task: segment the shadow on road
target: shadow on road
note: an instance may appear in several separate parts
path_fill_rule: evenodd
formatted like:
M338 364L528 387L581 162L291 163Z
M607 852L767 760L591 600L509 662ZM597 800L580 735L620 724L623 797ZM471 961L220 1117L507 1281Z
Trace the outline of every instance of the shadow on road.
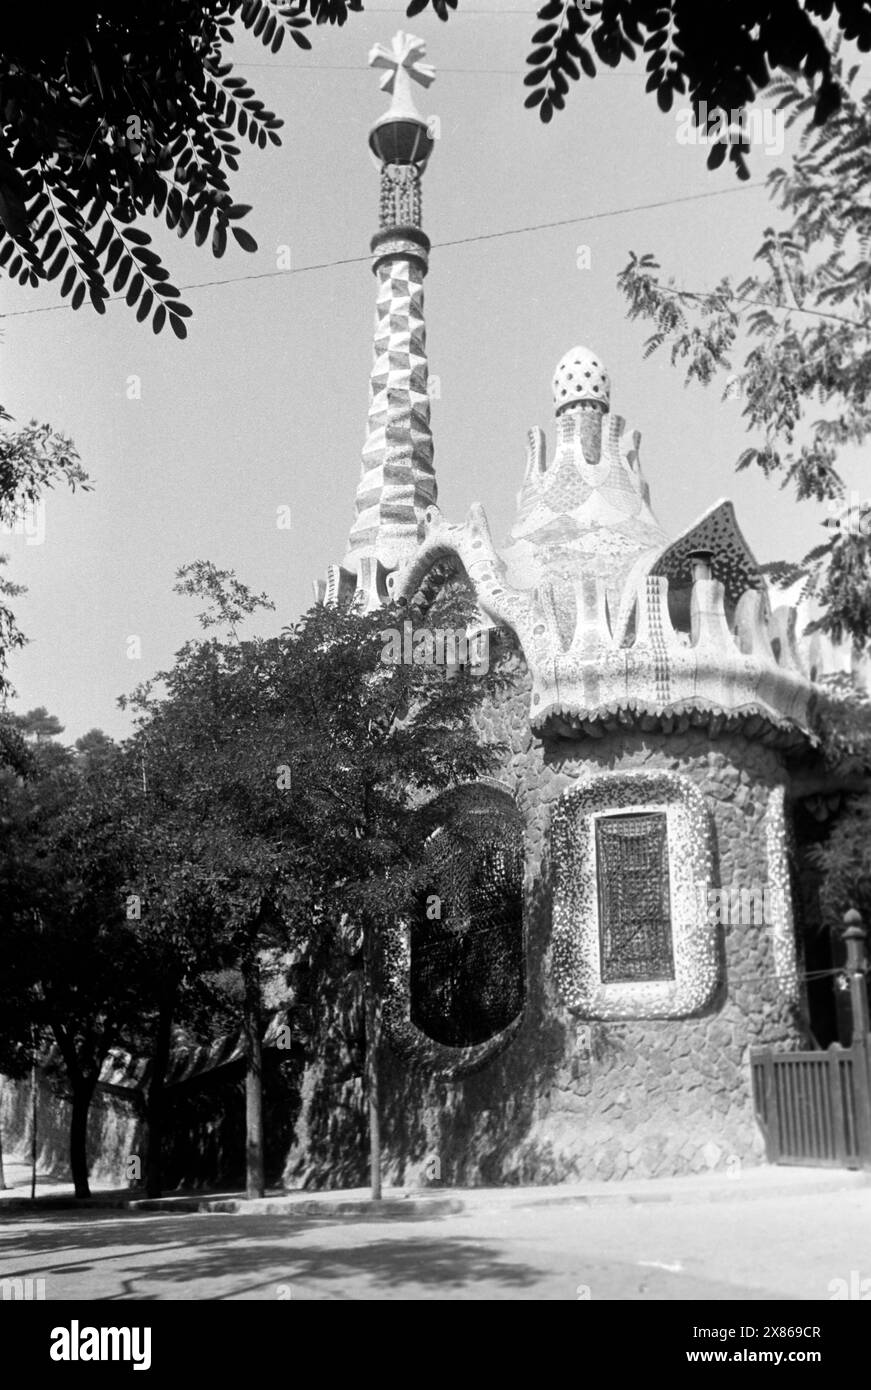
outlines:
M196 1216L140 1219L131 1214L70 1213L79 1219L70 1222L59 1216L35 1230L32 1223L10 1222L0 1234L0 1278L19 1277L34 1273L69 1284L81 1276L83 1293L62 1296L101 1296L88 1293L88 1274L99 1266L115 1263L122 1267L107 1300L124 1299L240 1297L262 1288L264 1298L279 1298L276 1288L317 1282L320 1297L352 1297L341 1286L368 1280L387 1290L410 1284L435 1287L479 1281L513 1290L534 1285L541 1277L541 1269L501 1257L496 1243L422 1234L410 1240L381 1233L381 1224L371 1227L371 1238L345 1245L342 1233L346 1225L360 1226L362 1218L337 1221L314 1218ZM330 1227L337 1240L318 1244L310 1243L313 1232ZM215 1222L213 1232L201 1229L206 1222ZM18 1260L27 1260L28 1269L15 1267Z

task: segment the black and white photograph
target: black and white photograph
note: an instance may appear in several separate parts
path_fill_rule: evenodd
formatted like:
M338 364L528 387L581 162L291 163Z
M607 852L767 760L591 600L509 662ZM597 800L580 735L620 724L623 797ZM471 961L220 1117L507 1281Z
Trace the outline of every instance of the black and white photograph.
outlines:
M0 1318L31 1328L21 1366L49 1376L215 1370L278 1358L310 1302L572 1302L574 1335L607 1338L626 1372L733 1363L844 1369L860 1348L871 1278L871 0L75 0L9 10L0 38Z

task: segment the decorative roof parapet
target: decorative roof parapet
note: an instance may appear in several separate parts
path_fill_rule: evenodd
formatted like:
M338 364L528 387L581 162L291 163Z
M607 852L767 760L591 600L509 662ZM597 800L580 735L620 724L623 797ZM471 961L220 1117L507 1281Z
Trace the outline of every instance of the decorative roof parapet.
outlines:
M610 611L617 616L628 577L641 567L645 570L667 543L667 535L651 509L648 490L640 466L640 433L627 430L623 417L610 412L610 380L598 357L588 349L579 347L564 356L552 380L558 445L552 463L547 461L543 433L537 427L529 433L526 471L518 499L516 519L503 553L511 583L520 588L534 587L546 578L558 587L557 599L566 636L573 628L577 615L573 574L596 574L607 581ZM627 611L619 613L618 624L629 621Z
M608 412L610 385L601 363L583 348L564 357L553 383L560 444L552 466L546 467L542 431L532 431L515 527L501 555L496 552L482 507L475 505L463 526L448 525L435 505L424 514L425 537L414 556L386 580L389 595L410 598L420 589L429 571L451 557L471 580L481 609L489 618L514 630L531 675L530 723L539 731L594 733L601 722L628 714L666 718L677 715L750 720L803 736L811 735L817 695L795 645L795 610L782 606L771 612L766 583L736 523L731 503L720 502L676 542L669 542L650 508L648 490L640 469L637 432L628 444L623 419ZM588 427L591 416L599 417L600 431Z
M815 700L815 689L800 667L794 645L775 634L789 628L791 615L779 613L773 641L765 622L765 595L751 589L742 597L740 623L733 629L726 615L724 584L716 579L698 579L691 588L696 633L677 631L669 616L669 580L662 576L646 575L635 593L633 638L625 643L610 627L605 580L583 575L576 580L577 622L569 643L562 638L553 585L545 582L530 592L509 587L481 508L473 508L464 526L448 526L433 508L427 539L412 565L387 581L394 596L413 596L431 564L452 552L471 578L480 607L496 622L512 628L521 644L532 678L530 720L539 732L552 720L575 729L625 711L663 716L693 712L760 717L776 726L791 725L804 732L810 731Z

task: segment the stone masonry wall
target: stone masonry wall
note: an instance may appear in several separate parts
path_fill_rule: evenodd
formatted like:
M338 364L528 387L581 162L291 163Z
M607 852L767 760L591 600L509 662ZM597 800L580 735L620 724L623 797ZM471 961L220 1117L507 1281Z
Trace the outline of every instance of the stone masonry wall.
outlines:
M642 1177L699 1172L717 1167L738 1173L742 1164L761 1161L763 1146L753 1117L748 1049L755 1044L801 1047L807 1038L784 962L783 936L778 946L770 925L717 925L720 981L714 1000L697 1017L598 1022L574 1016L558 994L552 966L551 893L548 829L560 793L604 772L668 770L689 777L705 798L713 830L712 885L738 888L771 884L769 817L787 777L778 750L734 735L713 739L683 719L671 733L646 732L637 724L619 734L543 743L530 734L524 682L486 721L492 736L510 742L511 752L500 781L515 795L525 823L527 872L526 897L527 1000L522 1024L501 1052L472 1075L434 1077L424 1058L397 1057L385 1046L384 1069L386 1173L395 1182L433 1181L472 1185Z

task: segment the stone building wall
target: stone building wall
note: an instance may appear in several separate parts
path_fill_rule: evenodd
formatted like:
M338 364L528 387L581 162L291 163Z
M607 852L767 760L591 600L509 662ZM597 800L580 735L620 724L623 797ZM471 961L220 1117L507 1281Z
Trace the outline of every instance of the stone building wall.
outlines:
M511 752L499 781L517 798L526 835L526 1005L521 1022L469 1073L458 1049L456 1066L435 1077L426 1050L384 1048L385 1142L389 1178L408 1183L431 1180L461 1184L538 1183L691 1173L761 1161L763 1146L754 1120L750 1084L749 1048L760 1043L800 1047L807 1039L797 990L782 815L786 771L777 749L736 735L715 738L683 717L670 732L643 731L637 720L617 734L542 742L529 733L527 683L521 680L515 692L484 719L492 736L510 742ZM776 923L713 925L719 983L708 1002L694 1017L591 1020L569 1010L557 986L552 931L554 873L549 850L549 825L561 794L603 774L676 773L700 791L709 822L712 884L726 888L779 883L786 888L785 909Z
M244 1063L241 1059L166 1090L162 1156L164 1187L167 1192L176 1188L241 1187L245 1180L245 1124ZM88 1114L87 1151L92 1192L101 1188L140 1187L148 1138L142 1118L144 1103L142 1093L100 1086L96 1089ZM269 1184L280 1181L292 1141L299 1105L297 1062L275 1048L264 1049L263 1096L266 1179ZM59 1086L41 1076L38 1083L37 1110L37 1171L60 1181L70 1181L69 1155L71 1106ZM18 1081L0 1075L0 1129L5 1156L30 1163L32 1140L32 1097L29 1077Z
M97 1088L88 1115L87 1148L92 1188L126 1185L128 1158L142 1151L142 1129L137 1108L132 1102ZM37 1088L37 1171L59 1181L70 1181L69 1155L71 1103L41 1076ZM32 1148L32 1095L29 1077L21 1080L0 1076L0 1124L5 1156L30 1163Z

